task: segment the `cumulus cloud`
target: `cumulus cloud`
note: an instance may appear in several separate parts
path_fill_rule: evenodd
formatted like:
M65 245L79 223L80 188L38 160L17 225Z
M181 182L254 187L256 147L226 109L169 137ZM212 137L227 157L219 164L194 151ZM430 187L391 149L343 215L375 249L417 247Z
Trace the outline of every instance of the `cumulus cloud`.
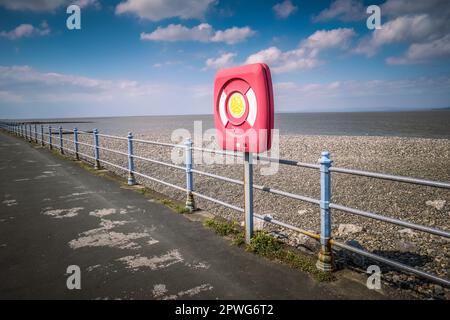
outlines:
M396 57L389 57L385 60L390 64L423 63L437 58L450 57L448 52L450 29L450 2L440 0L420 1L414 2L403 0L388 0L382 6L382 14L390 18L382 26L382 28L374 31L369 35L362 39L354 51L359 54L363 54L370 57L376 54L383 46L400 43L408 46L403 55Z
M286 0L282 2L275 4L272 9L275 13L276 16L281 19L284 19L288 17L296 11L297 11L298 7L294 5L293 4L290 0Z
M313 19L314 22L320 22L332 20L338 20L346 22L363 20L363 19L367 18L366 9L362 1L358 0L337 0L330 4L329 8L323 10L316 16Z
M191 28L178 24L171 24L166 27L159 27L154 31L150 33L141 33L140 40L159 41L167 41L171 42L178 41L188 41L211 42L224 42L228 44L233 44L244 41L249 37L255 34L255 31L248 27L241 27L243 28L233 27L228 29L215 31L212 26L206 23L202 23L197 26Z
M48 35L50 33L50 29L47 23L45 21L41 23L39 27L34 27L33 25L29 24L22 24L18 26L12 30L8 31L0 31L0 37L6 38L12 40L14 40L27 37L40 36Z
M205 65L205 69L217 69L221 68L228 67L234 64L234 57L237 55L234 53L224 53L219 56L215 58L211 58L207 59Z
M142 19L153 21L159 21L163 19L177 17L183 19L188 19L192 18L199 19L203 18L205 13L211 4L215 2L214 0L134 0L127 0L117 4L115 11L117 15L126 14L132 14L137 16Z
M441 38L434 40L430 42L422 43L415 43L411 45L403 56L399 57L391 57L387 58L387 64L406 64L423 63L437 59L448 58L450 57L450 34Z
M351 39L355 34L354 29L344 28L317 31L301 42L296 49L286 51L282 51L276 47L271 47L260 51L247 57L246 63L251 63L264 62L270 65L271 69L276 73L280 73L313 68L322 63L319 57L319 53L325 50L332 49L348 49Z
M92 6L99 7L100 5L98 0L78 0L74 1L68 0L23 0L19 1L15 0L0 0L0 6L4 7L9 10L22 11L46 12L53 11L62 6L68 6L74 4L84 7Z
M397 0L388 0L381 5L382 14L385 14L391 16L399 16L411 14L430 13L434 15L449 15L450 7L447 0L435 0L419 1Z
M178 24L171 24L166 27L159 27L154 31L150 33L146 33L142 32L140 36L141 40L160 41L193 41L208 42L214 34L212 26L206 23L203 23L191 28Z
M382 25L382 29L374 30L372 34L361 42L355 50L358 53L362 53L371 56L377 53L378 49L384 45L394 43L405 43L417 41L425 41L441 33L440 31L443 26L443 21L432 19L428 14L421 14L419 15L408 15L398 17Z
M247 26L248 27L233 27L222 31L222 30L217 31L211 39L211 41L216 42L224 42L228 44L234 44L240 42L241 42L254 35L256 33L251 28Z

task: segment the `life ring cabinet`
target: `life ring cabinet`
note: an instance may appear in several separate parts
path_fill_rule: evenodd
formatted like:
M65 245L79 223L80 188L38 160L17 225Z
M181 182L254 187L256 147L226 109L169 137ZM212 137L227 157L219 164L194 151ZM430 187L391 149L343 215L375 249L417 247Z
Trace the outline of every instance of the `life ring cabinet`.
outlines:
M214 115L215 119L217 143L222 149L227 150L255 153L261 153L270 150L272 141L272 131L274 127L274 104L272 82L270 70L266 64L261 63L257 63L221 70L216 74L214 85Z

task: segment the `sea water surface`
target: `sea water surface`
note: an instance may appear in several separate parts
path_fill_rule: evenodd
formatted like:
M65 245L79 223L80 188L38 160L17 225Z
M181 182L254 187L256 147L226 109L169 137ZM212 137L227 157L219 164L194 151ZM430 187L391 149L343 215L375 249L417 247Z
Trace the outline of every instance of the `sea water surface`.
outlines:
M412 137L450 139L450 110L437 110L433 111L395 112L351 112L329 113L281 113L275 115L275 128L280 130L280 134L291 135L337 135L360 136L389 136ZM96 128L103 133L125 136L130 130L135 134L157 133L170 134L174 129L185 128L193 133L194 121L201 121L202 129L206 130L214 127L214 120L213 115L178 115L174 116L144 116L62 119L45 119L53 122L64 121L63 128L70 128L77 127L81 130L90 130Z

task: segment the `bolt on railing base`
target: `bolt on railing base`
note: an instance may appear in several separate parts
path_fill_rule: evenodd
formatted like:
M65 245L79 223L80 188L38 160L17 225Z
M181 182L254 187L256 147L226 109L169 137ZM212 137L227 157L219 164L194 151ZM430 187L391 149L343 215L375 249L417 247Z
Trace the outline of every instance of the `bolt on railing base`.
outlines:
M188 191L187 196L185 207L190 212L192 212L196 210L195 207L195 203L193 195L190 191L189 193Z
M133 173L129 173L128 176L128 185L135 185L136 183L136 181Z
M329 245L325 245L327 246L321 246L321 247L316 264L317 269L324 272L332 272L333 270L333 259L331 251L331 246Z

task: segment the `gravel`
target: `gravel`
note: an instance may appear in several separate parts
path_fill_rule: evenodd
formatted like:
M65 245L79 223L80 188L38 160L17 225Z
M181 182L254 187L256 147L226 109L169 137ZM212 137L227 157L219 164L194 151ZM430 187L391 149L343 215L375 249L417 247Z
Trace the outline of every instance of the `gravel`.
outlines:
M393 174L446 182L450 181L450 140L394 137L344 136L302 136L291 135L280 137L280 158L289 159L316 164L323 150L329 150L334 166ZM450 190L413 185L345 174L332 173L332 201L331 202L449 231L450 221ZM350 214L333 210L332 218L334 238L445 278L449 278L449 254L450 244L448 239ZM254 190L254 211L260 214L270 214L275 218L298 227L318 233L320 222L318 206L281 196ZM279 165L276 175L262 175L270 164L256 163L254 173L254 183L318 199L320 194L318 170L283 165ZM380 266L386 283L409 290L420 297L450 298L449 290L414 276L400 273L388 267ZM195 174L194 181L196 191L237 206L243 207L243 191L241 186ZM140 160L135 160L136 171L184 187L186 175L184 171ZM194 168L239 180L243 180L243 166L231 157L226 158L227 164L202 164L197 161L203 156L198 152L194 153ZM183 159L183 150L140 143L134 143L135 154L170 163L171 155ZM317 244L301 235L265 224L266 229L286 235L289 243L317 255ZM228 219L243 221L243 214L196 197L197 206ZM167 195L176 200L185 201L186 194L172 188L137 177L138 182ZM368 265L376 263L342 252L337 252L337 265L350 265L365 270ZM126 141L101 137L101 146L126 152ZM127 156L101 151L101 158L127 168ZM134 138L171 143L169 135L144 134ZM126 172L105 164L106 168L125 176ZM92 154L92 148L80 145L80 152ZM91 143L92 137L80 135L80 141ZM210 160L211 155L204 153L204 160ZM225 161L224 157L215 155L215 159Z

